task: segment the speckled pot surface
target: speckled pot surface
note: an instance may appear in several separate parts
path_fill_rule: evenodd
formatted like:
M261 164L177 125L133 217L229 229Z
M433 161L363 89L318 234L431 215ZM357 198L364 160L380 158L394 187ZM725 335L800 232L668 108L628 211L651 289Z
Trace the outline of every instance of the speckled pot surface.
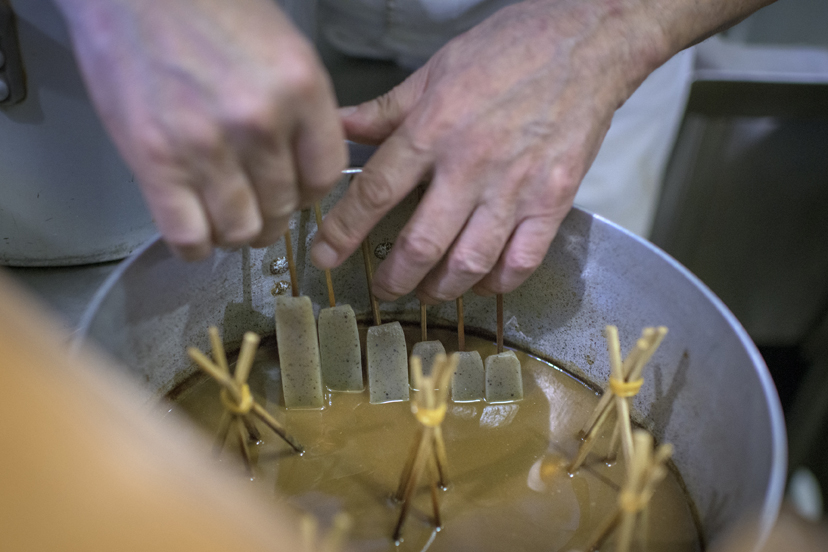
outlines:
M689 272L659 249L601 218L574 208L565 220L540 269L521 288L505 296L505 342L551 361L599 387L610 374L602 328L608 324L618 325L623 352L629 350L644 326L668 325L669 334L651 362L646 383L634 402L634 417L659 440L675 444L675 462L696 505L706 538L713 542L746 513L761 515L763 532L755 537L759 543L777 515L783 491L786 459L785 430L777 394L760 355L742 327L718 299ZM155 240L124 262L98 293L82 323L80 338L93 340L118 359L144 384L148 399L167 392L192 373L185 351L187 345L209 350L206 327L212 324L222 327L229 350L236 347L247 329L263 334L273 331L274 294L288 287L283 242L261 250L220 251L204 262L188 264L174 258L162 241ZM292 219L292 232L302 293L311 297L316 312L328 304L324 274L309 263L309 246L317 228L312 213L302 211ZM362 258L358 252L333 272L338 304L351 303L359 318L368 319L370 312ZM375 255L382 257L417 202L412 196L395 209L370 235ZM470 331L494 335L495 300L465 295L465 322ZM419 321L419 302L412 295L382 306L384 320ZM452 324L457 320L454 303L429 308L429 324ZM345 190L345 181L322 203L325 212Z

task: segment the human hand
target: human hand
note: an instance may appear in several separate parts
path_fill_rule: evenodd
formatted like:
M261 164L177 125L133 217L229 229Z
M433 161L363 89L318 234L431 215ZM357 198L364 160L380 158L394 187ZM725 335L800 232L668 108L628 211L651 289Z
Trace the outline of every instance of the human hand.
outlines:
M358 142L382 144L340 202L328 214L311 252L314 263L323 268L336 266L357 248L372 227L426 176L432 180L418 208L399 235L389 255L375 273L373 293L383 300L393 300L417 287L420 298L428 303L453 299L474 285L478 294L505 293L515 288L539 266L608 128L614 112L659 62L650 52L659 35L636 22L635 1L621 2L612 13L601 2L529 1L503 9L478 26L448 43L422 68L387 95L341 112L348 137Z
M156 223L168 243L185 259L200 259L210 254L212 246L269 245L286 231L289 215L323 197L339 177L347 158L342 127L330 83L314 51L272 0L58 0L69 26L77 57L93 100L119 150L136 175Z

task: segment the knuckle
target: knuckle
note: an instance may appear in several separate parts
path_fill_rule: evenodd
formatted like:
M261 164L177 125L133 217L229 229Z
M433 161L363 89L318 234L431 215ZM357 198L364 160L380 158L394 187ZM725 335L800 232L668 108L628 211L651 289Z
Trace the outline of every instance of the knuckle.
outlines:
M336 212L331 212L324 220L323 226L320 231L325 242L338 252L350 251L356 248L361 243L362 239L357 228L349 224L340 216Z
M380 211L390 209L393 205L395 195L393 186L387 177L381 172L366 166L361 174L354 182L352 188L360 205L372 211Z
M457 251L452 255L451 264L452 271L464 276L479 278L484 276L489 273L496 260L493 255L489 252L476 249L462 249Z
M544 257L540 252L520 251L511 252L505 259L505 268L511 272L521 276L527 276L536 270L540 265Z
M315 95L320 88L323 82L322 74L318 69L316 61L310 54L296 56L291 63L285 65L281 76L286 90L291 96L304 97Z
M417 265L429 265L437 262L444 255L445 251L441 244L428 235L423 233L414 233L399 237L394 247L399 250L410 263Z
M264 97L249 97L241 99L237 98L232 104L224 108L224 125L232 132L262 137L270 136L275 129L275 121L274 110L268 98Z

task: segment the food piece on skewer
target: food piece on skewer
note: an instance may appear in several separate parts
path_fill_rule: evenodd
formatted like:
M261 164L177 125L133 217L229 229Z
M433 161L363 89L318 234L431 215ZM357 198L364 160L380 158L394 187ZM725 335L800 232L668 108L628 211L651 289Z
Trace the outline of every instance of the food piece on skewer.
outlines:
M423 375L427 377L431 375L435 359L440 354L445 355L445 349L442 343L438 340L432 341L422 341L414 344L411 354L421 358ZM412 374L411 382L412 388L417 389Z
M452 378L452 402L470 402L482 400L485 396L486 386L486 374L482 359L478 351L472 351L470 352L459 352L459 361L458 366Z
M291 297L277 296L275 309L276 331L285 406L289 408L322 408L324 404L324 396L318 340L312 305L309 296Z
M397 401L409 401L409 386L407 348L403 330L399 322L393 322L368 328L366 351L370 403L375 404Z
M318 321L319 344L323 382L331 391L360 392L364 388L362 375L361 352L357 323L352 307L347 305L336 307L331 270L325 270L329 302L330 308L320 309ZM318 227L321 228L322 218L320 204L316 202L314 209Z
M523 393L522 374L520 362L513 351L508 351L488 356L485 362L485 391L487 403L500 403L518 401L523 399Z
M358 392L364 389L360 346L358 328L354 312L350 305L343 305L320 310L318 319L319 341L322 374L324 385L332 391L353 392Z

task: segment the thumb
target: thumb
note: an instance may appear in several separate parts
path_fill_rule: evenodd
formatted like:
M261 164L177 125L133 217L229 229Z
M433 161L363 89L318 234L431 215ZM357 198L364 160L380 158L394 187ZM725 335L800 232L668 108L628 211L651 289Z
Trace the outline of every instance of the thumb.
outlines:
M340 108L339 113L348 139L367 144L378 144L382 142L396 130L405 119L419 100L425 87L424 67L408 77L405 81L383 95L359 105Z

